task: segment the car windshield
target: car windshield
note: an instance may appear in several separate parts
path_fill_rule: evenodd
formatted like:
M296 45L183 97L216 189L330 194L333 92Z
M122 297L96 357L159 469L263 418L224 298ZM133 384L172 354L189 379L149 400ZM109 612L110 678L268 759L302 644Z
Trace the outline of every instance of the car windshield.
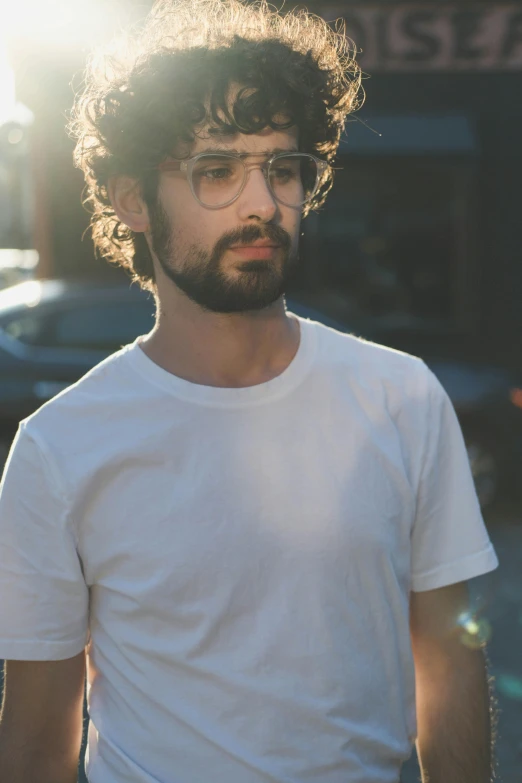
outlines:
M97 302L72 301L62 303L59 299L54 307L49 303L44 306L5 308L3 314L0 310L1 326L3 332L13 339L28 345L41 347L92 350L102 351L109 353L133 341L140 335L149 332L154 324L154 302L152 298L138 299L130 295L128 302L120 296L114 301L108 300Z

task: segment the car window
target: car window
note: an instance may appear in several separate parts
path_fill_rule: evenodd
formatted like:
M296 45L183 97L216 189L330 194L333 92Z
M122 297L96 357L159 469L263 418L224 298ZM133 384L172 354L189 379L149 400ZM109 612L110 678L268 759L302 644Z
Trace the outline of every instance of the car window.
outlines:
M48 337L50 322L49 315L38 314L36 311L31 311L28 307L28 311L14 317L3 325L3 331L11 337L23 343L36 346L45 345L48 341Z
M133 302L112 302L80 306L57 314L52 332L52 346L57 347L110 350L117 350L124 345L135 340L140 335L149 332L154 324L154 304L153 299Z

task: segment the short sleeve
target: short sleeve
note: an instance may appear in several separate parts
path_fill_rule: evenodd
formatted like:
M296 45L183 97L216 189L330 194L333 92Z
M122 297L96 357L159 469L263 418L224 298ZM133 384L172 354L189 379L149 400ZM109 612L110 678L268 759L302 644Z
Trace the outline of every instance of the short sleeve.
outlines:
M434 374L424 366L427 376L427 389L424 443L417 496L416 514L412 532L411 551L412 590L420 592L445 586L470 579L493 570L499 565L487 532L476 493L461 428L450 399Z
M16 660L61 660L79 654L87 642L88 611L88 589L85 583L73 533L67 528L67 502L54 465L22 424L12 447L0 488L0 658Z

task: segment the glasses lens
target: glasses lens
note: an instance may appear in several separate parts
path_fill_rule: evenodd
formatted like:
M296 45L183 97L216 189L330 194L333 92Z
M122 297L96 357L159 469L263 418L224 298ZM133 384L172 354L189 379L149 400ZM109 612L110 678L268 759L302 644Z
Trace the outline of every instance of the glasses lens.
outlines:
M318 168L316 160L312 156L305 154L294 154L286 156L279 156L271 162L268 173L270 185L276 199L289 206L300 206L312 198L316 190L318 178Z
M215 207L223 205L231 201L238 193L242 187L245 174L245 168L241 160L230 157L217 155L204 155L196 161L192 170L192 187L197 198L204 206Z

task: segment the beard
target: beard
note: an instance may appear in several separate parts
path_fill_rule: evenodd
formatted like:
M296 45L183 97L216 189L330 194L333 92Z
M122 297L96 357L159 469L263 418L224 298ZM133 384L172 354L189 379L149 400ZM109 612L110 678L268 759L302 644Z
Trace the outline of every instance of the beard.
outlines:
M267 308L282 297L298 266L298 252L293 249L290 234L280 227L269 223L262 226L250 225L222 235L209 253L196 243L188 247L180 269L174 267L176 239L168 216L160 205L155 205L151 215L151 239L152 248L165 275L194 302L205 310L218 313L240 313ZM267 239L280 246L277 251L280 260L258 260L244 261L234 276L229 276L223 271L222 260L226 251L233 245L244 245Z

